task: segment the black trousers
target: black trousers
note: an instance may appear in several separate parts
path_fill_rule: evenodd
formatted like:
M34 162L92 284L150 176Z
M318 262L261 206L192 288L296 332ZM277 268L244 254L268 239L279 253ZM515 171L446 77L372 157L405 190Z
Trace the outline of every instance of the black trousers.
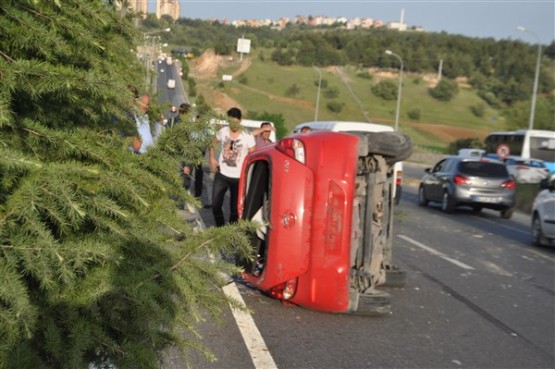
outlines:
M215 223L218 228L225 224L225 219L223 211L223 205L225 194L229 188L230 198L229 203L230 211L229 222L234 224L238 219L238 196L239 178L234 178L228 177L218 172L215 175L214 180L212 202L212 207Z
M202 165L200 165L194 168L194 196L199 199L202 195L203 185L203 169Z

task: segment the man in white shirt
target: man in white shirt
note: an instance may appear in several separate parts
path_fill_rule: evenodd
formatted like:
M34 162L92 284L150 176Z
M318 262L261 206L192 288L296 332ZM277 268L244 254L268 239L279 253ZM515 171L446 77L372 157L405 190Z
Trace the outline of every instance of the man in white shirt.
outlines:
M241 122L242 114L238 108L230 108L227 113L229 125L221 128L215 135L214 143L220 147L218 160L214 157L215 149L210 147L210 165L215 174L214 181L212 199L212 208L216 226L223 226L225 223L224 213L222 208L225 194L229 188L230 194L230 213L229 222L232 223L238 221L238 194L239 180L241 173L243 163L248 154L254 150L256 145L253 135L242 129Z
M149 119L147 113L151 103L150 96L146 94L142 94L137 100L137 111L133 114L137 125L137 131L140 137L135 137L132 144L132 149L137 153L143 154L147 151L148 147L154 144L154 141L150 126Z

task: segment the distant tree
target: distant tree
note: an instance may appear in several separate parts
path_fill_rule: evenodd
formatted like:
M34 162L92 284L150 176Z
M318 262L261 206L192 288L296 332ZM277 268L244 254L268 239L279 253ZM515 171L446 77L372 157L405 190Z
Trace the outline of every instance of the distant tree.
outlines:
M371 90L373 94L385 100L395 100L397 97L397 91L398 87L396 83L389 79L384 79L379 82L371 87Z
M342 110L345 104L334 100L327 103L326 106L329 111L333 113L340 113Z
M419 121L421 117L421 109L419 108L413 108L408 111L407 116L411 119L417 121Z
M292 97L296 97L300 92L300 88L296 85L298 84L293 84L287 88L285 92L285 96Z
M320 84L321 89L324 89L328 87L328 81L325 79L321 79L321 84L319 79L316 79L314 82L315 86L318 86Z
M448 101L452 99L458 92L458 86L456 81L450 80L446 78L442 78L441 80L435 87L428 90L430 95L436 99L442 101Z
M339 96L339 89L335 86L331 86L324 90L324 96L329 99L336 98Z
M485 113L486 107L484 103L483 102L479 102L476 104L471 106L470 108L473 114L478 117L483 117Z
M483 143L480 139L476 138L462 138L464 139L459 139L454 141L450 143L447 149L447 153L452 155L456 155L460 149L467 148L483 148Z
M534 128L537 129L554 130L555 124L555 96L552 95L547 97L541 96L537 96L536 104L536 108L534 116ZM508 128L513 130L520 129L527 129L529 126L529 122L531 103L530 101L521 101L516 103L510 108L506 110L505 115L508 124Z

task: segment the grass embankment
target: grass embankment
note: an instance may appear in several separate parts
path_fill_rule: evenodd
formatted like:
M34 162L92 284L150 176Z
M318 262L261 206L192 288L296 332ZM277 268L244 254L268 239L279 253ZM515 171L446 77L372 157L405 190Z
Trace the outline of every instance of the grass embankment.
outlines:
M240 77L236 76L233 81L221 84L221 74L232 74L241 67L241 61L227 62L217 73L218 79L197 81L198 90L210 104L218 104L210 98L215 89L220 90L238 103L247 111L264 111L283 114L288 127L314 119L316 107L318 72L315 68L296 66L282 67L271 61L262 61L256 56L250 56L250 66ZM439 152L444 152L449 143L460 138L476 137L482 139L492 130L504 130L505 124L498 111L486 107L484 117L477 117L471 112L471 107L483 102L473 90L463 84L459 85L459 92L450 102L441 102L428 95L428 89L434 84L434 77L404 73L399 125L400 130L410 136L415 144ZM390 78L398 82L398 70L370 72L372 79L357 77L358 71L354 66L321 68L322 79L327 81L328 88L333 87L340 92L336 98L326 98L326 88L321 90L318 114L318 120L366 121L366 116L371 122L393 125L395 120L396 100L386 101L372 94L370 87L384 78ZM333 100L343 105L342 110L337 113L331 112L326 105ZM420 109L421 118L417 121L409 119L408 113L415 109ZM286 91L294 85L298 86L298 94L286 96Z

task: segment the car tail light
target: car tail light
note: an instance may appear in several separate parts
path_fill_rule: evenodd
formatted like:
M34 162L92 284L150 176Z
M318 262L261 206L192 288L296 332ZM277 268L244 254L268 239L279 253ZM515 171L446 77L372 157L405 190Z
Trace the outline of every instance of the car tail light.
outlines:
M515 181L513 180L505 180L501 185L502 188L505 188L510 190L514 190L516 188Z
M403 172L404 171L400 170L396 172L396 185L401 185L402 183Z
M304 144L300 140L293 138L285 138L277 142L276 149L282 152L286 155L304 164L305 162L305 151Z
M470 184L468 183L470 183L469 179L463 176L459 175L455 175L454 177L454 181L456 185Z
M289 280L285 283L285 287L283 291L283 298L284 300L288 300L292 298L295 294L297 289L297 277L293 279Z
M268 292L271 297L281 300L288 300L292 298L295 294L297 289L297 277L286 282L276 286L272 287Z

